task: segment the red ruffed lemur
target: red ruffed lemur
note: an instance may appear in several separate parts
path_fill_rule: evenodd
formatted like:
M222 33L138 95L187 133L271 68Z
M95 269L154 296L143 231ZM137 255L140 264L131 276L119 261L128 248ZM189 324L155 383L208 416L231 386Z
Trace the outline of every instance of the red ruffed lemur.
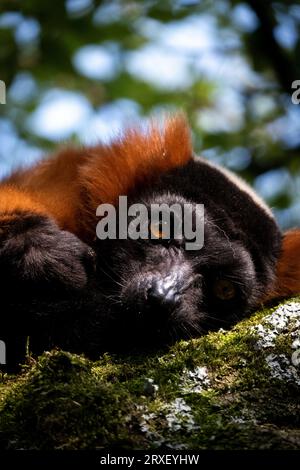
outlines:
M26 339L30 338L29 348L36 353L55 346L96 357L105 350L131 350L165 345L177 339L199 335L213 329L229 327L264 302L300 293L300 229L282 234L269 208L245 182L230 172L193 154L188 126L183 116L178 115L167 120L163 126L153 124L146 130L130 130L112 144L80 148L66 148L31 168L15 172L0 185L0 269L2 302L0 338L6 341L8 362L14 363L24 356ZM120 195L128 196L128 204L143 203L147 208L154 204L189 204L196 213L199 203L204 205L204 245L200 250L187 251L182 238L162 238L162 226L156 227L156 237L134 240L130 238L100 240L96 237L97 207L104 203L113 204L118 212L118 199ZM153 228L149 225L149 235Z

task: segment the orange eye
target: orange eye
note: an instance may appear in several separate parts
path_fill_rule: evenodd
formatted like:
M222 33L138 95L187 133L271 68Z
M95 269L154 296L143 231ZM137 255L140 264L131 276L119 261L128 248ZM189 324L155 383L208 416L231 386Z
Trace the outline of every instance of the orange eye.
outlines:
M160 222L150 223L149 230L150 228L151 237L157 239L165 239L170 237L169 231L168 228L169 228L167 222L166 222L158 221Z
M220 279L216 281L215 282L213 288L214 295L219 299L224 300L230 300L234 298L236 294L236 289L233 283L230 281L226 279Z

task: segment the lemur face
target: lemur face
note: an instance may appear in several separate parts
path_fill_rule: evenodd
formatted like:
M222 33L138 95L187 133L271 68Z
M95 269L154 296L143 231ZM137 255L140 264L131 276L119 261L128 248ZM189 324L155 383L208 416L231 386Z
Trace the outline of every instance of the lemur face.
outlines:
M170 207L177 203L183 210L185 205L189 205L195 223L199 203L204 205L203 227L204 233L203 245L195 249L187 249L187 241L184 236L176 236L176 219L170 218L169 237L164 238L162 220L153 224L151 220L146 220L148 236L143 239L110 240L98 245L98 271L107 281L106 287L110 304L116 313L125 336L132 343L152 344L163 343L180 338L188 338L220 327L227 328L244 316L255 306L263 290L272 283L272 275L280 240L280 233L273 219L245 193L222 175L215 175L215 168L212 173L219 182L214 185L214 179L202 179L207 168L198 163L193 162L184 168L170 172L153 185L131 196L129 204L142 204L148 208L163 203ZM230 195L230 201L219 202L223 192ZM239 207L245 208L246 212L238 211ZM259 220L259 226L255 226L255 220ZM150 238L154 231L156 236Z
M253 261L247 249L239 241L230 241L208 216L204 228L205 245L199 250L187 250L185 246L186 239L156 239L111 241L111 246L106 252L110 260L104 265L103 254L99 260L100 272L102 265L104 274L109 274L108 287L111 302L114 303L126 328L135 334L137 341L163 342L171 339L186 338L200 334L210 329L229 326L247 313L255 301L257 292L257 278Z

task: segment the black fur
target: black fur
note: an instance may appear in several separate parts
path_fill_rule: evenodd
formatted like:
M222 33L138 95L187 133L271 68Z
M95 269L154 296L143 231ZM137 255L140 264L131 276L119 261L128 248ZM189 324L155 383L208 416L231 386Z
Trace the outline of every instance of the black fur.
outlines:
M205 204L205 245L200 251L186 251L182 241L124 240L97 241L93 248L96 253L96 273L91 268L91 251L73 235L61 231L46 219L35 217L21 220L11 231L11 236L1 244L0 267L2 275L9 274L5 281L4 305L6 310L3 339L31 336L30 348L38 353L49 347L57 346L96 357L105 350L128 350L165 345L178 338L188 338L220 327L227 328L249 313L256 305L263 292L272 284L276 260L281 247L281 234L274 220L247 194L216 169L204 163L193 161L183 167L169 172L147 187L131 192L129 203L142 202L148 205L153 202L180 203L191 202ZM232 282L237 294L230 300L218 300L213 287L216 279L226 279ZM16 300L16 287L19 291Z
M1 310L0 339L5 342L7 349L7 361L9 366L13 366L25 356L27 336L32 336L32 340L39 345L43 343L43 348L47 348L51 335L49 328L55 318L55 310L61 314L65 308L66 300L74 298L78 292L82 292L94 270L94 252L74 235L65 231L61 231L55 223L47 217L30 213L20 212L7 219L0 233L0 269L1 291ZM59 321L57 317L55 325L57 339L61 333ZM49 323L41 320L49 319Z
M145 204L165 202L169 204L190 202L205 204L205 246L199 251L186 251L183 243L174 240L167 243L150 240L134 241L130 240L110 241L106 243L105 249L101 250L101 241L97 250L98 260L98 272L103 271L103 277L109 275L110 280L105 291L116 304L114 310L119 312L120 318L125 319L125 327L132 336L130 342L153 345L182 337L186 338L220 327L229 327L251 311L266 290L272 285L275 265L281 246L281 234L274 220L246 193L242 191L220 172L204 163L193 161L184 167L173 171L163 176L152 186L131 195L129 203L141 202ZM212 291L216 279L227 279L233 282L236 289L236 296L231 300L218 300ZM154 295L157 290L166 295Z
M16 290L19 283L30 286L34 283L39 284L40 288L50 286L58 286L70 289L80 289L86 285L89 272L93 265L92 260L92 250L75 236L67 231L61 231L53 221L46 217L23 212L19 214L15 213L11 220L7 222L0 236L0 273L2 280L2 286L9 288L12 284Z

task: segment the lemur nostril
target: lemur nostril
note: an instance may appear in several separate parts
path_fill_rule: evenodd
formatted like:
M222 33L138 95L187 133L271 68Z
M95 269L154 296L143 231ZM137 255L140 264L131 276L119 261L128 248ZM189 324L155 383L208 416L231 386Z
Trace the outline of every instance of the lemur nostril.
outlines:
M165 306L172 307L177 303L179 299L179 293L175 286L161 281L155 281L152 285L147 292L147 300L151 305L160 306Z

